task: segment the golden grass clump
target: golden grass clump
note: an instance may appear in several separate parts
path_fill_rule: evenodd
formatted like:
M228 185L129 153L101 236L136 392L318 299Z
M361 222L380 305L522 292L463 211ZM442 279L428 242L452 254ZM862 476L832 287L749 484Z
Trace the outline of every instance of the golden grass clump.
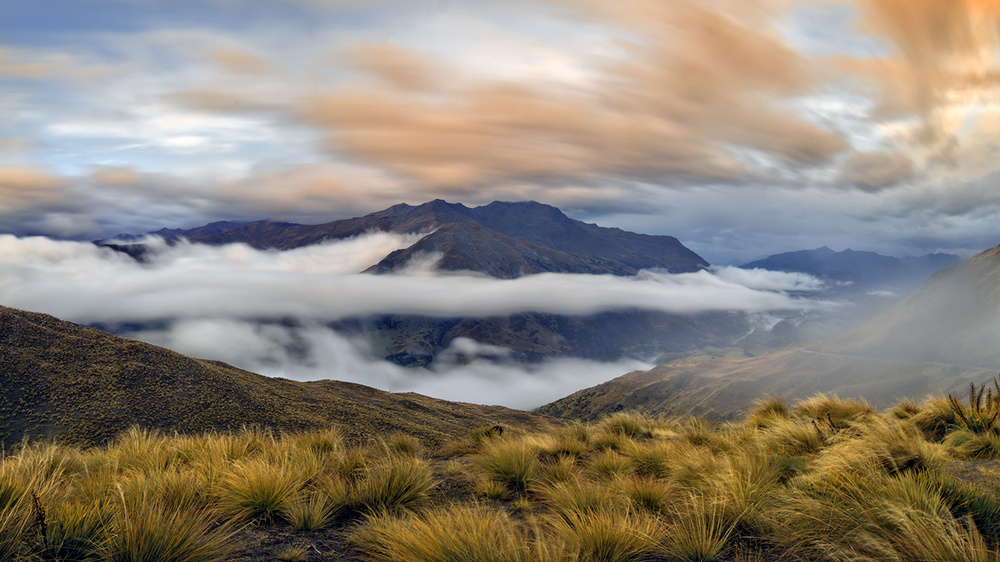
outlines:
M569 512L554 520L552 526L558 536L564 537L571 551L581 559L606 562L629 562L650 559L663 552L662 545L667 535L667 527L659 517L648 513L634 511L629 508L609 510L605 509Z
M524 492L534 483L540 470L540 464L537 457L538 452L532 444L521 440L506 440L502 439L485 447L477 458L477 464L482 473L489 478L505 485L514 492Z
M351 543L370 560L391 562L529 562L558 559L543 556L538 544L539 538L517 524L502 510L475 504L449 506L420 515L410 514L399 516L383 513L372 514L351 534Z
M414 508L425 502L434 483L430 469L424 461L410 457L390 456L376 462L370 466L364 478L357 483L350 501L355 509L369 511L397 511Z
M217 525L209 512L202 510L185 510L171 509L155 499L135 504L122 502L111 530L107 558L112 562L141 562L159 560L178 562L210 562L226 560L229 552L231 530L228 525Z
M811 398L797 402L791 411L793 415L815 420L819 423L827 423L834 429L843 429L849 427L850 423L863 421L876 414L875 409L866 402L859 400L853 400L841 399L836 396L828 396L821 393Z
M560 483L540 488L540 495L551 509L557 514L564 516L594 511L615 511L625 505L623 497L616 494L612 488L604 485L596 484L585 481L573 481Z
M790 410L787 404L782 398L772 395L768 395L755 402L753 409L746 415L746 423L759 428L770 427L775 421L787 419L790 414Z
M283 512L287 503L294 498L305 485L306 477L299 469L290 463L284 462L274 463L262 458L253 458L236 464L221 484L220 497L220 507L229 515L246 520L258 520L273 521L283 516Z

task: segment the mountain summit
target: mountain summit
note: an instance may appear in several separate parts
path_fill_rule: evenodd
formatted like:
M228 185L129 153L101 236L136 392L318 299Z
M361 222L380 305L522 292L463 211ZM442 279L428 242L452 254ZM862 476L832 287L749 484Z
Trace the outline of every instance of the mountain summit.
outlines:
M194 243L218 245L242 242L255 248L285 250L359 235L373 231L427 234L411 247L391 253L368 271L386 273L405 267L414 257L431 254L438 257L437 268L450 271L472 271L500 278L511 278L542 272L633 275L642 269L661 269L675 273L696 271L708 267L709 263L672 237L638 234L582 222L568 217L556 207L535 202L496 202L473 208L439 199L416 206L401 204L361 217L314 225L257 221L206 234L204 227L185 231L169 231L172 238L185 238ZM109 246L122 251L122 245Z

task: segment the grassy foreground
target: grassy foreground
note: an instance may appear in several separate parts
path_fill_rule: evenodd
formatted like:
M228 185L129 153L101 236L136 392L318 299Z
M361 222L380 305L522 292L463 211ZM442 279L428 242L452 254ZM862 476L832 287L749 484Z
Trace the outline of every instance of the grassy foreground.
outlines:
M713 560L1000 561L1000 508L989 459L1000 458L999 397L974 388L968 400L933 398L920 405L904 402L881 414L866 404L819 395L790 407L777 399L762 400L742 422L713 427L697 419L675 420L620 413L593 424L576 424L545 433L528 433L485 426L438 450L426 450L415 437L399 434L367 443L348 442L336 429L277 435L260 430L187 436L131 429L105 447L85 449L49 444L26 444L0 458L0 560L214 561L219 560L550 561Z

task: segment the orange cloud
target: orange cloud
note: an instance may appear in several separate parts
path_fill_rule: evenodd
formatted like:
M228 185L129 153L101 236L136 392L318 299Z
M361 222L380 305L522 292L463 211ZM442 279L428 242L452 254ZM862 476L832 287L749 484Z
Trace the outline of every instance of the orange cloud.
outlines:
M137 186L142 182L141 177L137 172L130 168L126 167L102 167L94 170L91 174L91 178L96 182L106 186L120 188L127 188Z
M1000 0L858 0L862 29L876 38L882 39L891 51L887 56L875 59L843 61L845 69L854 71L879 87L879 115L891 117L913 115L921 118L922 126L912 132L912 141L930 147L937 153L932 159L949 159L946 153L953 150L955 126L938 114L952 107L994 97L999 93L998 52L1000 45Z
M660 180L674 178L731 179L747 172L735 151L750 149L797 166L824 165L849 147L841 133L819 126L787 108L789 101L809 93L827 78L787 45L767 20L766 2L721 2L727 10L710 9L695 0L637 1L578 3L586 17L620 22L635 34L627 58L609 61L600 68L601 79L573 91L538 83L517 85L501 82L461 83L442 68L392 44L361 45L350 53L352 61L379 81L310 97L298 113L301 119L328 132L330 150L369 162L431 185L457 190L520 180L583 179L610 176Z
M274 104L257 101L236 92L208 88L178 91L169 94L165 97L173 102L183 106L198 110L218 112L241 111L253 111L271 109L276 108Z
M222 47L218 47L209 52L209 58L222 69L230 72L248 74L257 74L267 71L269 65L265 59L257 55L244 51L232 48Z
M900 153L880 152L854 152L846 159L837 182L844 185L857 187L865 191L874 192L897 184L913 177L916 172L912 160Z
M440 82L444 77L441 69L435 67L431 62L412 53L392 43L363 43L353 46L347 53L348 58L361 69L382 80L391 86L403 90L412 90L427 89Z
M0 167L0 210L7 211L35 204L56 200L61 197L62 189L68 185L67 181L63 178L33 169L20 167Z

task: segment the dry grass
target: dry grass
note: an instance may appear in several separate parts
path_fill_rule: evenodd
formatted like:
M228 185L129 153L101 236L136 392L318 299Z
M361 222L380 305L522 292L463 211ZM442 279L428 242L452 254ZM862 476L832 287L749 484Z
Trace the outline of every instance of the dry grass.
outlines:
M623 413L591 425L579 424L537 434L482 428L442 449L402 434L361 446L344 439L338 430L277 434L255 427L240 432L181 436L133 428L105 447L87 449L41 444L25 445L0 457L0 560L224 560L233 528L278 529L287 537L335 536L347 556L372 560L604 561L627 560L997 560L1000 554L1000 499L990 491L952 476L947 467L961 459L994 458L996 434L965 428L948 400L901 405L882 415L861 402L820 396L789 409L776 399L765 400L741 423L713 426L694 419L672 422ZM269 559L308 559L317 553L292 540L268 550Z

